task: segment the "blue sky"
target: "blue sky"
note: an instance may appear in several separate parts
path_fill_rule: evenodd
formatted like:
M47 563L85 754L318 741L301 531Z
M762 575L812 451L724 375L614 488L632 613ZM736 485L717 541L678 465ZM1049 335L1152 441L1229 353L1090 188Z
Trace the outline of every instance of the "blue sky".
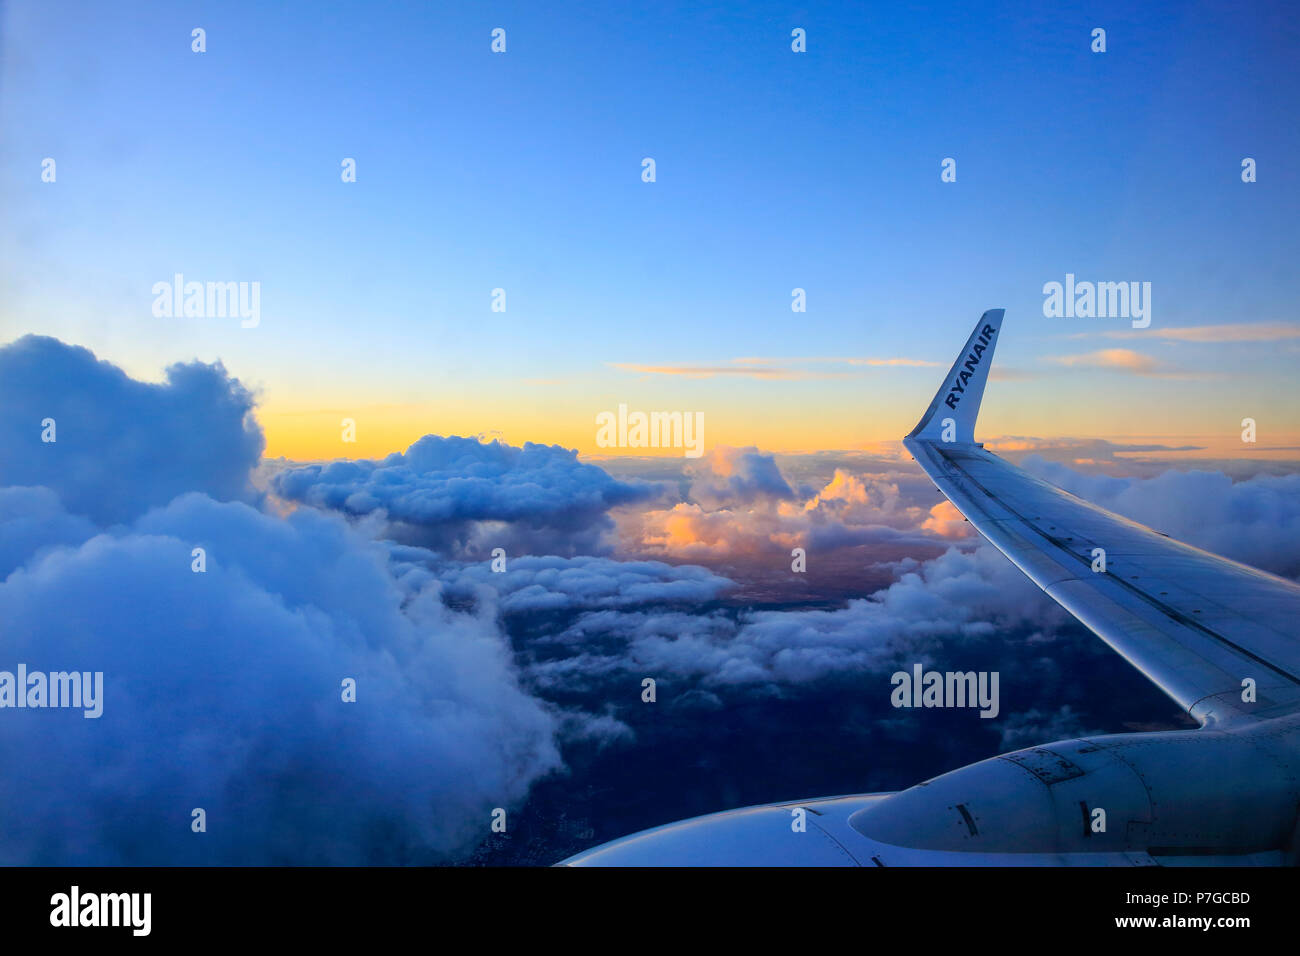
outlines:
M1200 346L1065 336L1126 328L1124 321L1044 319L1041 285L1065 277L1152 282L1154 328L1294 321L1297 126L1296 28L1284 14L1186 4L1098 5L1064 11L1033 5L661 5L635 12L609 5L370 5L136 4L127 9L17 2L4 10L3 188L2 338L38 331L80 343L150 379L175 359L218 359L260 390L271 451L310 452L341 410L364 409L391 451L424 433L500 429L510 436L590 446L592 415L621 401L708 410L718 438L788 449L801 430L835 448L859 438L894 437L929 397L942 370L808 368L797 381L637 374L610 365L716 367L739 357L903 357L946 365L981 310L1005 305L1009 330L998 363L1039 375L989 393L1009 433L1118 433L1134 405L1176 407L1128 430L1194 435L1217 427L1226 396L1262 407L1290 379L1295 341ZM222 320L155 319L149 287L179 271L196 280L260 280L263 322L253 331ZM1044 359L1110 347L1149 353L1181 378L1073 368L1067 387L1092 401L1088 418L1050 405L1063 386ZM358 183L340 183L341 158L357 159ZM808 313L790 312L790 289L807 289ZM57 159L58 183L40 182L41 158ZM1242 157L1258 160L1259 182L1241 183ZM490 290L507 289L507 313L489 312ZM957 183L940 183L942 158L957 159ZM507 53L490 52L490 30L507 29ZM808 53L790 52L792 28L807 30ZM192 27L207 30L207 53L190 52ZM1090 52L1090 31L1107 29L1107 53ZM657 182L640 181L644 156L657 160Z

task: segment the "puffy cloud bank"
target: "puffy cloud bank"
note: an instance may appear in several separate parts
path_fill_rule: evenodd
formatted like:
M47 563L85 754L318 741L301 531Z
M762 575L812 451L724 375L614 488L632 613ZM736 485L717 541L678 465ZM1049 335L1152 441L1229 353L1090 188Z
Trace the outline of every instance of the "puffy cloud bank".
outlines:
M508 645L491 617L450 610L435 579L412 565L410 550L373 540L340 516L303 508L283 519L213 494L243 497L246 487L236 474L260 448L260 436L243 423L248 393L213 366L173 367L168 386L141 386L82 350L30 338L0 350L0 367L23 373L0 381L6 403L4 479L46 483L0 490L0 670L103 671L103 716L87 720L80 709L5 709L0 724L0 864L401 863L451 859L488 835L492 808L519 806L533 782L559 767L556 715L520 687ZM68 472L28 460L47 451L7 415L15 407L25 422L36 411L59 418L58 448L69 447ZM117 523L186 483L198 487L123 524ZM205 465L214 432L228 459ZM207 833L191 832L192 809L206 811ZM356 702L342 699L345 678L356 680ZM206 571L194 571L194 548L205 549Z
M518 551L573 554L603 548L601 539L614 525L606 514L612 508L645 500L659 492L655 485L619 481L597 466L579 462L575 451L528 442L519 449L496 440L426 435L403 452L378 460L340 460L288 469L274 476L271 486L280 497L357 516L381 512L398 525L397 535L406 540L472 557L487 556L495 546Z
M113 364L99 360L88 350L48 337L29 335L0 348L0 486L43 486L55 491L68 511L103 524L126 521L187 491L202 491L222 500L252 499L249 473L261 457L265 440L252 414L254 397L219 364L177 363L167 368L165 385L135 381ZM46 420L53 420L53 442L42 441Z
M0 582L12 571L40 552L63 545L79 544L93 536L97 529L93 523L84 517L71 515L65 511L56 493L45 487L0 487Z
M919 475L899 475L897 462L864 462L872 470L857 472L836 466L831 477L820 486L793 488L782 474L773 456L753 449L716 448L691 467L685 499L666 508L621 514L619 519L625 549L630 552L671 556L687 560L734 559L763 554L787 553L796 546L822 554L832 550L873 545L906 545L922 542L933 529L925 522L934 488Z
M699 464L690 466L690 498L705 507L712 509L737 504L745 504L764 499L789 499L794 497L794 492L781 473L772 456L759 452L755 447L741 448L720 447L713 449Z

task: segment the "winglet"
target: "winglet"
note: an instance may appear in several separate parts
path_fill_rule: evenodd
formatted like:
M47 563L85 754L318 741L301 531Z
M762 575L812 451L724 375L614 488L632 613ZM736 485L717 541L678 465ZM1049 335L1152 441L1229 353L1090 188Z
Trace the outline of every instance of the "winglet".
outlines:
M906 437L966 443L974 442L974 428L1005 311L999 308L985 311L919 423ZM948 437L944 435L945 427L949 429Z

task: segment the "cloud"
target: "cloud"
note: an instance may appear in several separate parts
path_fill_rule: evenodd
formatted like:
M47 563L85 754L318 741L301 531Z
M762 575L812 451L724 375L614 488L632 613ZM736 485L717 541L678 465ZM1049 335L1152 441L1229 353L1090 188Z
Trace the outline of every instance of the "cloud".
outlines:
M1088 333L1079 333L1071 337L1080 338L1096 334L1109 338L1153 338L1170 341L1205 343L1260 342L1274 342L1300 338L1300 324L1283 322L1245 322L1239 323L1200 326L1153 328L1141 330L1116 330Z
M620 672L698 680L703 688L779 689L869 673L887 674L904 664L931 661L954 654L964 641L984 642L1014 632L1024 640L1055 632L1069 617L991 546L982 545L969 553L952 549L925 563L905 562L895 583L867 598L852 600L839 609L762 611L733 616L721 610L699 615L681 611L603 610L582 614L556 641L580 649L571 657L539 659L528 667L529 679L547 687L598 687Z
M166 368L166 384L141 383L82 347L67 345L54 338L28 335L0 349L0 485L43 486L55 490L67 510L102 524L127 521L185 491L201 491L221 500L252 500L249 472L258 462L265 444L261 430L252 416L254 397L219 364L179 363ZM43 421L53 418L56 442L42 442Z
M657 485L617 480L597 466L579 462L575 450L526 442L521 449L496 440L425 435L406 450L377 461L344 459L286 469L271 478L271 487L281 498L358 516L381 513L399 526L393 530L397 538L474 557L486 556L493 548L571 554L604 548L600 540L614 525L605 513L613 508L645 500L659 493Z
M1095 438L1046 438L1011 436L1001 436L994 439L986 440L985 445L989 450L1002 455L1019 452L1036 452L1045 457L1063 458L1081 463L1086 462L1132 462L1127 456L1156 452L1184 452L1205 450L1205 445L1170 445L1158 443L1121 443Z
M626 746L635 740L636 734L629 725L610 714L591 714L580 711L555 708L559 723L559 735L568 745L593 747L597 750Z
M885 359L873 358L847 360L852 365L865 365L875 367L940 367L941 363L930 361L905 358L889 358Z
M627 552L671 555L689 560L733 559L801 547L820 552L878 544L902 545L925 541L926 502L933 497L933 487L917 470L857 473L837 466L818 491L814 485L792 489L773 457L752 449L717 449L690 469L690 480L684 500L668 508L621 515L619 521L624 548ZM885 462L873 459L870 464L877 467Z
M80 544L94 535L98 530L87 518L67 514L54 491L44 487L0 487L0 582L12 571L45 550L65 545Z
M1083 354L1049 357L1047 360L1070 367L1080 367L1119 370L1141 375L1154 375L1167 373L1168 369L1166 365L1149 356L1143 355L1130 349L1110 348Z
M731 581L702 567L688 565L676 567L655 561L616 561L608 558L587 556L570 558L526 556L509 560L504 572L494 572L487 562L447 567L439 574L449 596L490 594L505 614L578 608L589 609L634 606L683 604L697 606L717 599L733 586Z
M165 384L139 383L86 350L31 336L0 349L0 616L5 640L3 669L103 671L103 713L97 720L66 709L6 710L0 730L0 864L208 864L436 862L454 858L485 837L492 808L519 806L534 782L561 767L557 734L594 741L622 739L615 722L569 720L521 688L509 645L494 617L449 608L425 550L372 539L378 518L355 520L304 508L280 518L234 498L263 503L249 482L263 445L250 394L219 365L172 365ZM537 473L565 472L563 456L545 455ZM207 811L208 833L189 830L194 807ZM41 419L55 418L57 442L40 442ZM343 678L357 681L357 701L342 701ZM193 549L205 549L206 571L192 571ZM467 477L488 467L470 460L459 463Z
M1283 475L1259 474L1237 482L1224 473L1199 470L1169 470L1150 478L1124 478L1082 473L1063 465L1031 455L1022 462L1023 468L1079 496L1185 542L1288 578L1300 577L1300 472Z
M904 366L909 367L934 367L940 364L931 361L907 358L837 357L797 357L775 358L743 357L730 360L735 363L761 365L765 364L780 365L803 364L844 364L878 367Z
M1001 728L1000 750L1005 751L1019 750L1047 742L1098 735L1104 731L1085 727L1081 717L1068 705L1063 705L1054 711L1032 709L1022 713L1008 715Z
M1028 370L1004 366L994 366L989 374L990 380L995 381L1026 381L1041 378L1044 373L1034 370Z
M666 554L693 560L700 556L750 553L768 543L780 520L776 506L796 499L796 492L785 479L773 456L752 448L717 447L684 467L685 499L667 508L639 512L629 511L618 516L623 549L630 554Z
M625 548L631 552L671 555L690 560L699 560L726 555L750 553L771 540L770 535L755 531L752 519L747 520L747 514L724 511L709 512L696 503L679 502L670 509L627 515L621 523L625 537Z
M788 499L794 497L794 492L782 475L773 457L751 446L745 448L715 447L706 456L686 467L690 478L689 497L708 508L717 508L737 504L748 504L761 499Z
M647 365L632 363L610 363L612 367L625 371L649 374L695 378L709 378L717 376L729 376L771 379L797 378L802 377L790 371L775 368L750 366L741 367L727 366L695 366Z
M970 525L958 509L946 500L935 505L930 511L930 515L922 525L924 529L944 538L957 539L970 537L975 534Z
M938 648L937 640L984 636L997 631L1058 627L1067 617L999 553L987 545L970 552L950 551L903 572L893 585L867 599L851 601L840 611L761 612L748 619L729 649L765 679L804 682L857 670L877 671L892 670L895 663L930 658Z
M405 863L448 859L484 838L492 808L517 806L533 781L560 766L553 717L518 686L506 643L488 618L452 612L441 602L437 586L390 576L387 551L336 516L303 509L283 520L241 505L190 493L112 533L43 554L0 583L0 620L5 621L7 667L104 672L103 716L89 721L79 711L9 710L0 724L0 860L7 864L268 864ZM206 809L208 833L191 833L191 809ZM207 548L207 572L191 571L191 549ZM341 701L341 680L357 680L356 703Z
M614 368L637 373L695 378L730 377L750 377L764 379L800 380L807 379L837 379L855 377L857 372L841 372L811 371L799 366L835 364L856 367L937 367L939 363L923 360L901 357L880 358L874 357L797 357L774 358L742 357L728 360L728 364L712 365L651 365L636 363L608 363Z

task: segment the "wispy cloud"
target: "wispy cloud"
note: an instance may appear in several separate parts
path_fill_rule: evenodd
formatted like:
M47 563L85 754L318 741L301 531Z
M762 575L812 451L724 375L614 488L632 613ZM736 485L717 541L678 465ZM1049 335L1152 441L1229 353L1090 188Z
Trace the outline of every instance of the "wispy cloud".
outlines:
M1179 373L1158 360L1130 349L1118 348L1111 348L1081 354L1047 357L1048 361L1071 367L1097 368L1123 371L1139 375L1167 375Z
M774 379L808 377L792 370L755 366L681 366L665 365L657 366L632 363L609 363L613 367L625 371L649 374L690 377L688 378L709 378L717 376L739 376Z
M940 366L937 362L902 357L892 358L848 357L791 357L773 358L743 357L730 360L732 363L750 365L792 365L822 363L834 363L861 366L891 366L924 367Z
M721 365L648 365L637 363L609 363L613 368L645 374L671 375L695 378L708 378L718 376L737 376L770 379L828 379L853 377L859 373L851 371L814 371L799 367L811 365L840 365L854 367L924 367L939 366L937 362L901 357L882 358L862 357L742 357L731 359Z
M906 358L889 358L885 359L873 358L857 358L848 360L851 365L924 367L940 367L941 363L930 361Z
M1300 339L1300 323L1276 322L1250 322L1243 323L1161 328L1116 330L1076 333L1070 338L1085 338L1097 335L1112 339L1151 338L1169 341L1208 343L1251 342L1270 342Z
M1110 441L1106 439L1061 437L1051 438L1012 436L1002 436L994 438L986 438L984 446L996 453L1034 452L1054 460L1072 460L1078 463L1096 463L1104 461L1126 460L1122 456L1159 452L1184 452L1206 450L1204 445L1174 445L1156 442L1139 443Z
M990 379L994 381L1022 381L1035 379L1041 377L1041 373L1034 371L1010 367L1002 367L995 365L990 372Z

